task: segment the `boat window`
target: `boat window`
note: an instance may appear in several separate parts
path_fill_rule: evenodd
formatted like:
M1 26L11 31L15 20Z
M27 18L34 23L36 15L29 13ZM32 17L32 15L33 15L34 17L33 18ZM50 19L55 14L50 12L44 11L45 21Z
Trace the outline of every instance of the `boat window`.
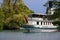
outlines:
M45 26L45 21L44 24Z
M49 21L48 24L49 26Z
M47 26L47 21L46 24Z
M42 26L42 21L41 24Z
M37 25L39 25L39 21L37 21Z

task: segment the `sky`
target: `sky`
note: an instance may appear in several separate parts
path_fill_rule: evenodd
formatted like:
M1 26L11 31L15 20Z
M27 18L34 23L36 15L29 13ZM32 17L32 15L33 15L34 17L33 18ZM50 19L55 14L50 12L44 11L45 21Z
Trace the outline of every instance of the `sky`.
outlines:
M27 6L28 8L32 10L36 13L45 13L46 12L46 8L47 7L43 6L48 0L24 0L24 2Z
M49 0L23 0L25 4L28 8L36 13L45 13L46 11L46 7L42 6ZM0 0L0 3L2 3L2 0Z

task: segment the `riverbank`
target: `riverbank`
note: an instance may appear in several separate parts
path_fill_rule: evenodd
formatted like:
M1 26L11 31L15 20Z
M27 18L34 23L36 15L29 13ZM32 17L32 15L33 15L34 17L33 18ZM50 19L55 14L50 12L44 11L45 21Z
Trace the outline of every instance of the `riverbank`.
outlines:
M26 32L26 30L21 30L23 29L19 30L1 30L0 32Z

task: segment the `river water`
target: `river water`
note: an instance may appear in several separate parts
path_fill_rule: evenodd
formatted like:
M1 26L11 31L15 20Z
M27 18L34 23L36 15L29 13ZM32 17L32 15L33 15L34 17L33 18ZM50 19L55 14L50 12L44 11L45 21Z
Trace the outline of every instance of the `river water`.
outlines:
M49 32L51 33L46 32L42 32L36 33L38 32L34 33L29 33L17 32L0 32L0 40L60 40L60 32Z

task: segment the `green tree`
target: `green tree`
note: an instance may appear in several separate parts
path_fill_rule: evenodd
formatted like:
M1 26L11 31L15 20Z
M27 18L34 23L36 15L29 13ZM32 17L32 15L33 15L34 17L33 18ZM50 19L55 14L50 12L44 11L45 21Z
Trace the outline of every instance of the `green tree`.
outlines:
M7 27L12 28L19 28L21 24L24 24L25 22L24 14L25 15L30 14L34 11L32 11L24 4L22 0L4 0L2 6L2 10L5 16L4 19L4 23Z
M4 22L4 15L1 9L0 10L0 30L3 30Z
M59 27L58 28L60 31L60 8L57 8L55 11L54 16L53 14L53 19L56 19L55 23L54 21L53 23L58 25Z
M55 2L56 9L55 10L54 14L50 16L49 17L49 18L54 20L56 21L52 23L56 25L56 23L59 27L58 28L60 31L60 2Z

